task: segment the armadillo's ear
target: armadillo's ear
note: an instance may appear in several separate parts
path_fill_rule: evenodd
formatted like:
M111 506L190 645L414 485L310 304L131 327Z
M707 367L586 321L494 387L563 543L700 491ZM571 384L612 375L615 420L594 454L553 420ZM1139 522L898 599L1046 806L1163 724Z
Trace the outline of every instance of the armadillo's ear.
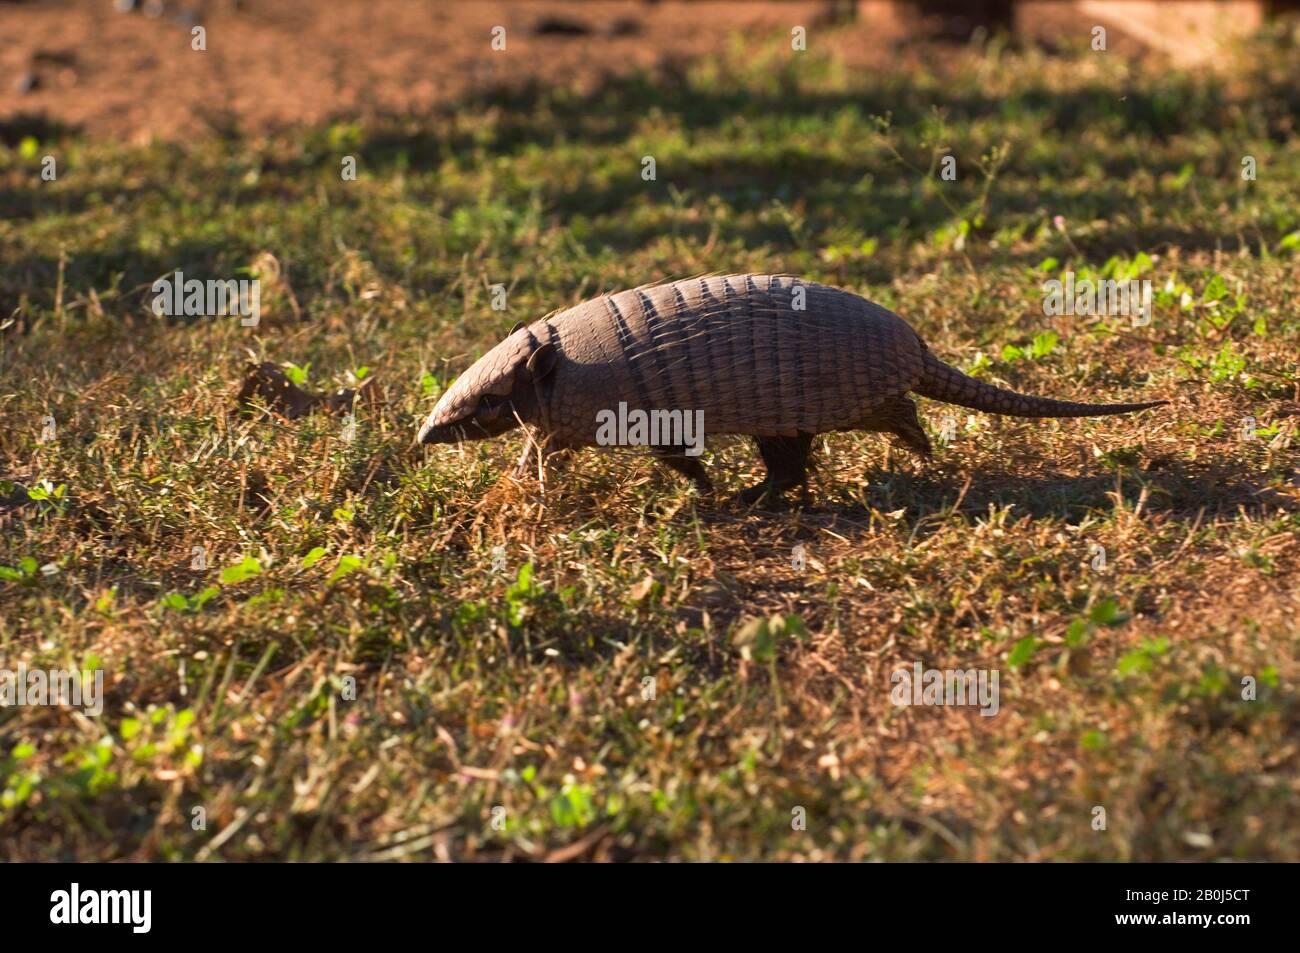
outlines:
M520 321L515 323L508 333L507 338L514 335L518 331L526 326L524 322Z
M558 361L558 353L551 343L543 343L533 351L527 362L527 368L534 380L541 380L553 372Z

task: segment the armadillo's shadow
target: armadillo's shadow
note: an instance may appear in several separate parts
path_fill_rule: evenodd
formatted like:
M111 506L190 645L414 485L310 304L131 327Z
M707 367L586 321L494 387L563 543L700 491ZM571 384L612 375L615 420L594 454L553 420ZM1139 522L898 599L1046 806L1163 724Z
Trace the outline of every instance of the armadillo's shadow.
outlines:
M1085 474L1050 472L1022 475L1007 471L932 467L928 469L873 469L864 471L857 487L844 482L842 476L829 486L824 479L804 494L793 494L778 503L753 507L748 512L776 517L794 508L800 508L804 517L822 516L866 521L873 511L898 513L905 524L925 528L936 516L955 511L970 516L988 513L989 509L1013 506L1018 514L1075 522L1119 506L1132 510L1144 496L1143 512L1168 514L1191 521L1229 513L1235 518L1265 506L1293 511L1299 508L1293 498L1270 487L1267 473L1245 460L1214 460L1199 462L1164 460L1145 468L1131 467Z

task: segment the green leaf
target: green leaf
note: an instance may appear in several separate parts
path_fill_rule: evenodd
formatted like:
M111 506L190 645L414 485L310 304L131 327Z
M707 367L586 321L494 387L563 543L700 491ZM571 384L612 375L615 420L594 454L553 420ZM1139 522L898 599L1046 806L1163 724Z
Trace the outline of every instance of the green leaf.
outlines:
M1207 303L1216 302L1226 297L1228 293L1225 281L1221 276L1216 274L1207 285L1201 297L1201 303Z
M165 595L161 600L161 605L165 608L181 611L186 610L189 606L188 600L181 594L176 592L172 592Z
M296 386L303 387L306 383L311 365L309 362L301 367L291 362L287 362L284 366L284 372L286 377Z
M566 783L558 794L551 800L550 807L552 817L556 824L562 827L584 827L594 820L593 790L590 785L582 784Z
M1118 603L1112 599L1102 599L1092 606L1089 612L1089 620L1097 625L1114 626L1121 624L1131 618L1126 614L1122 613Z
M1123 655L1117 665L1117 671L1122 677L1150 671L1153 667L1153 663L1147 652L1141 649L1137 649Z
M196 612L202 609L205 604L219 593L219 588L215 586L209 586L203 590L191 600L191 608Z
M252 557L246 557L238 563L223 569L220 576L220 580L223 585L235 585L261 573L262 569L259 561Z
M96 601L96 610L101 613L108 613L115 601L117 592L116 587L111 587L100 596Z
M809 634L806 624L799 615L795 614L784 616L784 636L791 638L806 638Z
M1234 379L1245 370L1246 364L1245 357L1237 353L1233 342L1229 340L1224 342L1220 349L1214 356L1211 362L1211 380L1215 382Z
M1039 334L1034 337L1031 347L1031 356L1035 359L1040 359L1052 353L1058 342L1058 335L1052 331L1047 331Z
M1070 648L1079 648L1085 643L1087 636L1091 629L1090 623L1083 619L1075 619L1070 625L1067 630L1065 638L1066 645Z
M743 624L737 632L733 640L743 659L763 662L772 660L775 656L776 648L776 640L772 630L772 621L766 618L755 618Z
M363 566L363 562L360 557L353 555L342 555L338 561L335 568L327 580L327 584L332 584Z
M1080 740L1081 746L1086 750L1103 750L1106 746L1106 739L1104 733L1094 730L1085 733Z
M326 548L317 546L313 548L310 552L303 557L300 568L307 569L316 564L327 552Z
M1038 646L1038 640L1032 636L1026 636L1017 642L1008 655L1007 664L1012 668L1018 668L1027 663L1034 654Z

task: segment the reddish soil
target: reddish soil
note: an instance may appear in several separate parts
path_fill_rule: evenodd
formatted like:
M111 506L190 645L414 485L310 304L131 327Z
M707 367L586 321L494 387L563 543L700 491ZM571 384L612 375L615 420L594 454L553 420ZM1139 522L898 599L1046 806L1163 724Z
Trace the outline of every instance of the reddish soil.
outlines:
M253 133L340 116L422 112L473 87L533 79L557 83L594 83L604 75L651 67L667 58L690 58L723 48L730 33L740 31L771 37L801 23L814 37L829 8L821 2L496 2L435 3L422 0L332 0L312 4L287 0L169 0L161 16L116 12L112 0L50 0L22 3L0 0L0 123L29 116L101 137L182 139L230 127ZM206 29L206 51L191 50L191 28L199 23ZM492 29L506 28L506 51L492 51ZM873 29L872 43L882 43L885 36Z
M234 130L254 135L331 118L424 113L473 89L533 81L589 88L611 75L719 53L739 34L765 40L788 36L794 25L806 27L808 48L833 47L851 67L884 69L895 55L945 56L952 48L907 42L940 34L964 18L921 20L914 5L876 0L407 0L125 0L132 12L118 12L114 0L0 0L0 140L12 141L26 129L61 127L95 137L141 142L156 138L175 140ZM1248 28L1260 22L1256 0L1228 0L1220 4L1023 0L1016 8L1015 29L1048 45L1087 43L1093 24L1108 23L1111 55L1146 55L1164 12L1164 32L1177 31L1177 50L1201 49L1190 37L1229 34L1225 21ZM206 30L204 51L192 50L192 29L199 24ZM506 50L492 50L494 27L506 28Z

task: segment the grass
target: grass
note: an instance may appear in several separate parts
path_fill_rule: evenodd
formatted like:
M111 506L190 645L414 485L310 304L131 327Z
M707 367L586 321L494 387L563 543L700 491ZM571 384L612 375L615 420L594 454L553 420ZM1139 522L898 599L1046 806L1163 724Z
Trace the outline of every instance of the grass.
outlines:
M103 716L50 708L0 708L0 855L5 859L688 859L1087 860L1300 859L1297 534L1298 162L1293 36L1257 39L1231 72L1184 72L1082 52L1055 59L1000 43L873 73L779 45L608 83L590 95L525 87L465 101L435 116L332 125L270 137L127 148L62 133L10 140L0 152L0 301L13 302L1 343L0 659L5 667L104 669ZM903 314L940 355L975 374L1026 391L1084 400L1171 398L1173 406L1128 417L1034 423L922 406L935 435L949 413L955 436L928 465L865 433L827 437L811 491L780 508L749 511L708 500L637 455L592 453L546 489L501 479L519 438L411 454L408 445L440 389L514 323L601 293L672 275L745 270L793 273L860 291ZM248 361L275 361L317 391L374 379L349 441L338 418L230 414ZM149 283L176 268L193 277L261 277L263 321L160 319L148 312ZM1157 298L1152 323L1043 314L1043 282L1066 271L1152 279ZM913 664L1000 672L1001 710L892 705L890 673ZM757 479L754 453L724 438L706 462L731 491ZM489 285L507 286L509 309L491 311ZM947 153L958 159L955 183L933 174ZM58 180L40 181L42 155L57 156ZM357 159L356 181L340 179L343 155Z

